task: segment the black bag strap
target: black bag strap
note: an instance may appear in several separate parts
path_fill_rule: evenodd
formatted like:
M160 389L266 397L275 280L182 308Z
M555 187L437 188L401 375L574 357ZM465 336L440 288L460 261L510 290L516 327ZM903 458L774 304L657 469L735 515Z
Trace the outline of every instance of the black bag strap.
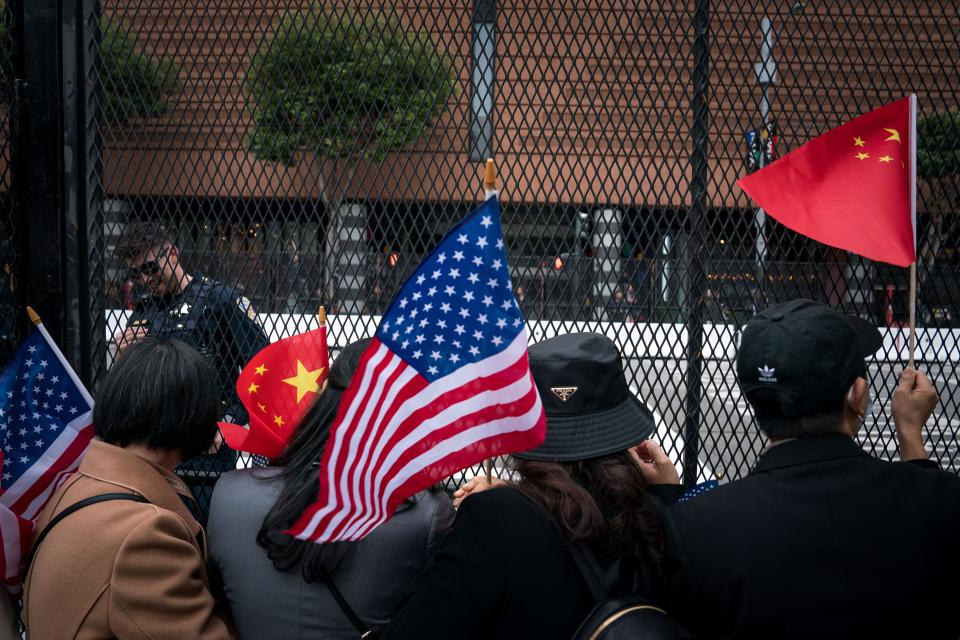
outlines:
M609 593L605 571L590 548L584 542L574 542L567 545L573 560L585 581L596 603L608 597Z
M88 497L68 507L56 515L41 532L29 550L21 577L22 583L26 584L26 577L39 546L54 527L65 518L79 510L97 503L114 500L128 500L141 503L149 503L148 499L141 495L128 493L107 493Z
M587 544L583 542L571 542L566 545L574 562L587 585L590 592L594 599L598 603L610 596L612 590L620 587L628 576L622 575L625 570L636 572L640 563L635 559L629 563L624 562L625 558L621 558L612 569L617 574L612 579L608 576L608 572L599 561L596 556ZM522 491L515 487L510 488L524 498L539 512L545 516L562 541L564 536L557 525L536 501ZM636 583L635 575L629 575L631 582Z
M629 592L642 587L650 582L643 560L643 553L638 543L635 547L635 553L622 556L609 570L604 568L586 542L569 542L566 546L581 575L585 581L592 596L597 603L609 597L617 589ZM515 486L509 488L527 500L530 504L547 518L561 540L565 538L557 525L536 501Z
M325 569L321 567L320 572L322 582L327 586L338 605L341 610L360 635L361 640L376 640L377 634L357 615L335 583L333 579Z

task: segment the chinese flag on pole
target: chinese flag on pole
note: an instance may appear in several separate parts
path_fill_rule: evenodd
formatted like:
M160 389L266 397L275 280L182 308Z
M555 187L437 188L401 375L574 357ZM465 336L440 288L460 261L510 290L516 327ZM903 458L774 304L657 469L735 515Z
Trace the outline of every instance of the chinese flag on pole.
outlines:
M302 417L321 389L328 374L329 362L326 332L325 317L322 312L320 328L282 339L265 347L244 367L237 380L237 392L249 415L249 427L227 423L219 425L225 441L233 449L275 458L282 452Z
M739 185L771 216L789 228L822 243L852 252L871 259L901 266L908 266L916 261L916 96L910 96L861 116L814 139L766 167L740 180Z

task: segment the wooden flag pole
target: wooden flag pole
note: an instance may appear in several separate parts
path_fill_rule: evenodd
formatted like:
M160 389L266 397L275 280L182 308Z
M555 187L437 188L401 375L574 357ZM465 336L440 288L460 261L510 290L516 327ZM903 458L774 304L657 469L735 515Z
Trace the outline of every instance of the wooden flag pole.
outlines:
M911 369L915 367L916 331L917 268L917 219L916 212L917 190L917 115L918 107L916 94L911 94L909 98L910 109L909 126L910 196L910 212L913 235L913 243L914 259L910 265L909 284L909 329L908 348L909 354L908 365Z
M483 184L485 193L485 199L488 199L496 194L496 178L497 178L495 165L493 159L487 159L485 167L485 171Z
M484 180L483 179L484 195L485 199L489 199L496 196L496 170L494 162L492 158L488 158L485 165ZM492 480L493 458L487 458L484 462L484 467L487 484L492 484Z
M916 329L916 327L917 267L916 260L910 265L909 288L909 329L908 348L909 354L908 367L915 368Z
M317 315L320 327L325 326L327 322L327 318L325 308L322 304L318 310Z
M27 306L27 310L28 316L32 323L36 326L38 326L42 324L41 318L31 306Z

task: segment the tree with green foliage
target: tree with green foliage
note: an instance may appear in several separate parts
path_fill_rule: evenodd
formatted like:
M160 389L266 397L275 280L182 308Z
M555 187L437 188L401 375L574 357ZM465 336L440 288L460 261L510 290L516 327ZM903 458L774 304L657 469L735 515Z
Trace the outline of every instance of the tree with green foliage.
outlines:
M254 119L248 146L258 158L290 165L295 163L302 154L322 164L320 192L328 216L324 254L324 290L329 302L335 295L334 271L343 216L340 205L361 161L381 161L391 152L409 147L428 133L435 118L446 109L450 97L456 93L456 82L449 56L439 50L429 32L405 29L395 15L328 10L318 7L289 11L279 20L273 32L265 37L252 58L246 79L247 105Z
M949 236L957 218L956 214L960 204L960 108L928 115L919 119L917 123L917 133L918 177L926 182L930 189L934 205L930 212L931 216L919 248L919 257L926 268L919 271L921 280L925 282L942 250L944 238ZM922 296L926 287L921 286L918 293Z
M102 18L101 23L101 38L100 45L101 59L102 113L105 122L121 124L138 117L156 117L165 112L169 95L179 90L179 67L169 58L150 54L139 45L135 33L123 22Z
M167 109L167 97L179 89L179 68L171 59L151 54L140 45L131 27L122 21L103 16L101 20L100 49L101 113L103 122L110 124L123 124L137 117L157 117ZM0 68L6 72L9 63L7 46L0 46ZM0 20L0 43L7 43L7 24Z
M917 124L918 146L918 174L925 179L947 178L960 175L960 108L921 117Z

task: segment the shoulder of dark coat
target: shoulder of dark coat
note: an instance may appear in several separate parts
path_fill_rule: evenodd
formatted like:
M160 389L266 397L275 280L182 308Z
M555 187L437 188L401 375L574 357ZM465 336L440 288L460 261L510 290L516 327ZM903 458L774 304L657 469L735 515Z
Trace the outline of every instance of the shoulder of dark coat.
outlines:
M739 479L719 486L682 502L675 502L666 508L673 518L677 520L722 517L736 507L750 504L757 492L763 490L763 485L768 480L761 475L755 475Z
M869 479L880 490L896 490L900 487L905 490L927 492L943 492L960 497L960 477L929 464L918 464L881 460L868 455L843 460L848 465L846 473L862 476ZM735 512L741 509L751 511L757 496L765 495L771 488L771 483L778 470L748 476L722 485L688 500L670 505L669 512L675 520L700 520L718 522L731 518L736 519ZM805 479L794 480L799 488L806 482L816 482L817 478L815 474ZM795 472L796 467L787 469Z
M278 467L268 467L264 468L235 470L222 474L215 485L211 500L211 506L226 502L242 504L246 498L263 493L278 493L282 488L282 483L279 477L282 469Z
M452 507L452 503L448 495L443 490L427 489L415 494L403 502L397 509L397 514L415 507L435 510L439 508Z
M554 528L548 515L536 504L514 487L501 487L488 490L465 499L461 504L457 514L457 521L481 523L492 528L526 530L538 527Z
M243 294L234 287L209 277L198 274L195 276L198 286L196 295L204 297L210 302L238 304L238 300L243 299Z
M906 481L911 478L917 482L927 484L931 487L936 487L940 490L951 493L960 500L960 477L955 473L944 470L936 461L930 460L901 462L881 461L891 476Z

